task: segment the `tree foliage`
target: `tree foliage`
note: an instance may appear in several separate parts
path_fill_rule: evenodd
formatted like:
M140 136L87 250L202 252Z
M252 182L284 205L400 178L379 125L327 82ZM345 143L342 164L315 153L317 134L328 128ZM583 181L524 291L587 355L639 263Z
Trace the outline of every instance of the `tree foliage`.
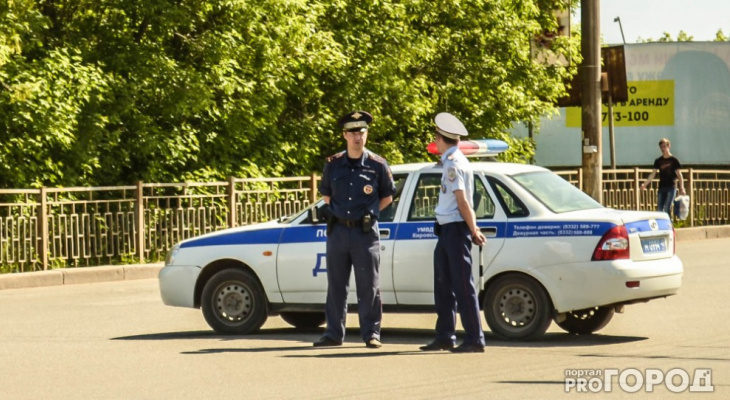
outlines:
M689 42L694 41L694 37L689 35L686 31L680 30L677 35L676 39L668 32L664 32L662 37L655 39L650 38L646 39L639 38L638 41L639 43L662 42ZM728 36L727 38L721 29L716 32L714 41L719 42L724 41L728 41Z
M320 171L323 157L344 147L335 122L340 115L355 109L366 109L375 115L368 146L394 163L428 160L424 145L432 140L431 117L441 110L460 115L474 137L495 137L513 142L515 150L504 158L523 160L530 156L533 144L514 139L503 133L515 122L531 122L538 127L540 117L554 111L553 101L562 95L570 68L540 65L532 60L529 39L556 26L552 11L565 3L559 0L7 0L1 7L0 35L0 188L48 185L115 185L143 181L221 180L228 176L297 175ZM561 38L553 41L553 49L577 60L577 41Z

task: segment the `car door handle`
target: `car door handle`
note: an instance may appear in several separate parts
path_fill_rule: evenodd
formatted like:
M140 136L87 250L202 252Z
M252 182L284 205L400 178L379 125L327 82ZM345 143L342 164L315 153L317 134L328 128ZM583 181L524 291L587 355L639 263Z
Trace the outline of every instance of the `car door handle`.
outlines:
M389 239L390 237L390 229L379 229L380 238L383 239Z
M480 227L480 231L486 236L484 237L496 237L497 235L497 228L492 226L488 226L490 227Z

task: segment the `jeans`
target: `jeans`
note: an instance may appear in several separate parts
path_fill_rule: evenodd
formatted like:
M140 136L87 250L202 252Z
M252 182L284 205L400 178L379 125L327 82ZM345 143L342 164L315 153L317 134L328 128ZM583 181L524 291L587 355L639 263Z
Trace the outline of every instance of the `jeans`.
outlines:
M666 213L671 216L671 210L673 202L677 192L677 189L674 187L669 187L665 188L659 188L657 195L657 211L662 211Z

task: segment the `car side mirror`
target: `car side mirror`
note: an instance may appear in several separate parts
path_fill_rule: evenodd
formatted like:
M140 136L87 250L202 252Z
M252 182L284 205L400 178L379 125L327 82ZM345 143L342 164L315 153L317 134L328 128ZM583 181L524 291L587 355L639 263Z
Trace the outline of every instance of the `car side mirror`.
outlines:
M307 219L313 224L311 225L323 224L327 222L327 211L323 208L328 206L326 204L322 207L314 207L310 208L307 212Z
M312 207L308 209L308 220L313 224L317 224L319 223L318 208L316 207Z

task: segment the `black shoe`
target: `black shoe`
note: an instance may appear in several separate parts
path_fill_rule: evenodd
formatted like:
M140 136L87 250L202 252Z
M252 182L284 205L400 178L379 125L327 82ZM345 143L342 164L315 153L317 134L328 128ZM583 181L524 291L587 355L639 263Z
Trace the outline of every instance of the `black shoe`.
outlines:
M485 351L484 346L477 344L463 344L459 346L451 349L450 351L453 353L484 353Z
M337 341L326 336L323 336L312 344L315 347L326 347L341 346L343 342Z
M450 350L454 348L454 344L450 342L446 342L435 340L434 341L425 346L421 346L419 350L426 351L431 351Z
M382 343L376 338L372 338L366 342L365 343L367 348L380 348L382 347Z

